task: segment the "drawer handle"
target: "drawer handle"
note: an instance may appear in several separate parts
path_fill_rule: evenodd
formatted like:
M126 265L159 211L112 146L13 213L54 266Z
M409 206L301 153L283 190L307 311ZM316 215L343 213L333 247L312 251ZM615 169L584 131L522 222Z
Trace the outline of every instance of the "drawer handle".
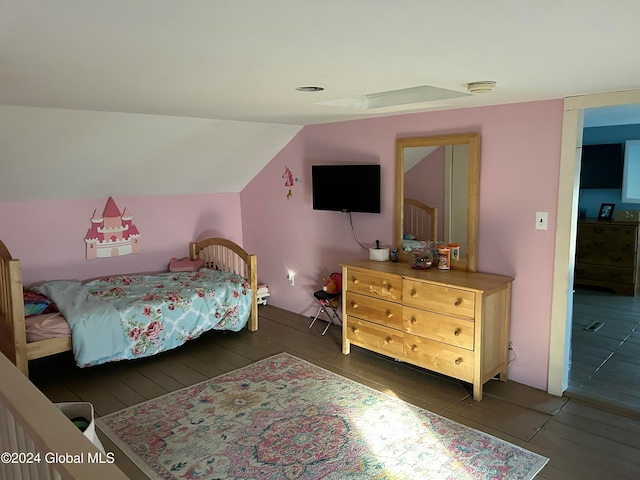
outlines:
M357 309L359 306L359 304L353 301L352 300L351 305L353 309Z
M413 326L416 322L417 324L417 319L415 317L411 317L410 322Z
M357 284L359 283L359 279L355 277L354 276L352 280L353 284Z
M460 298L458 298L454 304L456 307L460 307L462 303L462 299Z
M459 328L457 328L454 332L454 336L459 336L462 332L463 331Z
M417 292L414 288L409 295L413 298L417 297Z
M458 358L455 360L455 364L458 365L460 365L462 363L463 359L462 358Z
M358 333L358 328L356 327L352 327L352 332L354 333Z
M411 346L411 351L415 352L417 349L418 348L417 345L416 346L415 344Z
M393 316L393 312L392 312L388 310L387 313L387 315L386 315L388 319L391 319Z
M392 337L386 337L385 342L388 344L392 342Z

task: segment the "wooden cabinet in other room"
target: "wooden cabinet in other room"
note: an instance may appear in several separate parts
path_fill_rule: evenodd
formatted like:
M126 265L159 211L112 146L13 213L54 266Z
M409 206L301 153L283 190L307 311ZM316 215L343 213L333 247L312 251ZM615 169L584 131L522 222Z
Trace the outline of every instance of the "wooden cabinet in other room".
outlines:
M613 290L617 294L633 296L638 293L640 287L638 261L638 222L583 220L578 223L575 275L574 283L578 285L602 287Z

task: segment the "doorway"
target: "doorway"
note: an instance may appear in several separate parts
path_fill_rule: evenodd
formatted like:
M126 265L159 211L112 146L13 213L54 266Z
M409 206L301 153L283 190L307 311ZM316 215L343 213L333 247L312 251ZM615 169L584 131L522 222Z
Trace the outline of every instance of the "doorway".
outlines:
M571 362L571 347L574 311L573 278L578 211L579 161L581 151L584 110L592 108L621 105L640 104L640 90L573 97L565 99L563 123L558 202L552 305L548 385L549 394L562 395L569 387L569 373Z
M573 301L571 365L569 369L568 386L565 395L640 414L640 297L618 295L612 292L577 287L574 293Z

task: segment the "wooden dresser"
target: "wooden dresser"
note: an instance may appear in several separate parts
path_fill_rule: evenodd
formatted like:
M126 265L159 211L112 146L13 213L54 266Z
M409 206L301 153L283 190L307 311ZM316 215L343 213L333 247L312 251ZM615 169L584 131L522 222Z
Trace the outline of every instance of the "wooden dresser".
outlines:
M510 303L512 277L452 270L440 271L435 267L425 270L414 270L405 262L379 262L368 260L360 260L342 265L343 354L349 354L351 344L471 383L475 400L481 400L483 384L498 374L501 381L507 381Z
M593 219L579 221L577 235L575 277L574 282L577 285L596 286L611 289L617 294L633 296L638 293L640 286L639 276L640 270L638 263L638 222L614 221L600 221Z

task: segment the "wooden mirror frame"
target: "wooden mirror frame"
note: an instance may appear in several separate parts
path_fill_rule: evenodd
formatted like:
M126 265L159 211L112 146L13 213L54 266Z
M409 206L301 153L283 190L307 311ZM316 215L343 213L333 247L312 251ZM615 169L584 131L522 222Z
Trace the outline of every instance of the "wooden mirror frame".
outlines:
M480 133L465 133L448 135L401 138L396 140L396 187L395 210L395 227L394 238L399 257L403 260L407 258L402 249L404 212L404 148L421 147L467 144L469 149L468 158L467 237L467 253L466 262L452 262L452 268L465 270L473 272L477 271L477 263L479 200L480 160Z

